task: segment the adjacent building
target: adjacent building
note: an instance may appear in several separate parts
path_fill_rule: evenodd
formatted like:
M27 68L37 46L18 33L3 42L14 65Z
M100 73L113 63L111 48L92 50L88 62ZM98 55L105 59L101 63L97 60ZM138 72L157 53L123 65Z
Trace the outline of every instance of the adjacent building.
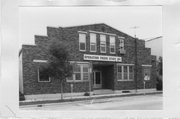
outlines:
M112 91L113 93L125 91L129 91L142 90L144 87L143 83L145 78L149 80L146 81L146 89L154 90L156 87L156 76L155 59L156 57L151 55L151 49L145 47L145 40L136 39L114 28L103 23L100 24L96 24L67 27L47 27L47 36L39 36L35 35L35 45L23 45L21 51L19 55L20 59L20 92L24 93L25 96L29 98L32 96L36 97L44 95L57 95L61 93L60 84L57 80L50 77L45 73L41 70L41 66L47 63L47 57L48 55L45 51L44 47L48 47L49 41L53 40L57 40L62 43L66 44L68 50L70 54L70 61L73 65L73 73L72 77L66 79L65 85L63 91L66 95L73 91L75 93L82 94L82 95L86 92L90 92L92 93L97 90L107 89Z
M162 57L162 36L157 37L151 38L145 41L147 42L145 43L146 47L151 48L151 54L156 56L156 57L158 61L159 57Z

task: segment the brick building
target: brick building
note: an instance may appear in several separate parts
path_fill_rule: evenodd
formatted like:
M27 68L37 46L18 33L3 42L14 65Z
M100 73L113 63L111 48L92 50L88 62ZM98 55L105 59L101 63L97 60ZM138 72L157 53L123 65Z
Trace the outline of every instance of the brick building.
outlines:
M146 81L146 89L156 89L156 80L155 76L156 72L155 63L154 61L155 57L151 55L151 48L145 48L145 41L143 40L136 39L126 34L107 25L102 23L103 24L95 24L78 26L68 27L60 27L56 28L52 27L47 27L47 36L39 36L35 35L35 45L23 45L19 56L20 58L20 92L24 93L26 97L33 95L49 95L53 94L58 95L60 92L60 83L55 79L50 78L42 72L40 66L46 63L47 59L47 55L41 47L48 47L48 42L52 40L58 40L63 43L67 44L70 55L70 60L72 64L76 64L73 69L74 69L72 77L67 79L63 90L66 95L72 91L79 94L83 94L91 90L92 94L95 90L105 89L110 90L114 93L116 92L140 90L144 88L143 85L144 77L147 77L148 81Z

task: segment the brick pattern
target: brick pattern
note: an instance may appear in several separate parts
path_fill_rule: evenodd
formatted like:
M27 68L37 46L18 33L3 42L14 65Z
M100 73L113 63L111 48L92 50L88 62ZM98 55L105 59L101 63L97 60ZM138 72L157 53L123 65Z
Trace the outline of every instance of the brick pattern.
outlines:
M46 60L48 56L47 53L47 49L49 45L52 40L57 40L65 45L70 54L70 60L75 61L83 61L83 55L84 53L88 54L105 55L118 56L122 57L122 63L135 64L135 42L134 38L105 24L95 24L93 25L89 25L73 27L69 27L63 28L61 27L57 28L51 27L47 27L47 36L35 36L35 45L22 45L22 52L23 70L24 90L25 94L39 94L44 93L42 94L55 93L60 93L60 84L57 80L53 79L48 83L42 82L38 82L37 69L40 64L38 63L34 63L33 60L36 59ZM137 56L138 60L137 81L137 85L138 89L144 88L143 87L142 64L147 64L151 65L152 63L152 67L151 78L152 80L147 83L147 88L155 88L155 63L152 62L152 58L150 49L145 47L145 41L141 40L137 40ZM109 54L109 35L106 36L107 48L106 47L107 53L100 53L100 47L97 48L97 52L95 53L90 52L89 30L116 34L116 54ZM110 85L111 89L116 90L124 90L135 89L135 81L117 81L117 67L116 63L108 62L97 62L100 64L104 64L111 63L114 67L114 72L110 72L109 75L110 77L113 76L112 81ZM79 52L79 36L78 31L87 31L86 39L87 37L86 48L86 52ZM85 92L89 91L89 82L75 82L73 88L73 92ZM122 55L118 53L119 40L117 36L125 37L125 46L126 54ZM70 83L66 82L64 86L63 92L70 92ZM100 37L97 33L97 47L100 43ZM93 90L92 79L91 77L91 90ZM92 62L93 64L96 62Z

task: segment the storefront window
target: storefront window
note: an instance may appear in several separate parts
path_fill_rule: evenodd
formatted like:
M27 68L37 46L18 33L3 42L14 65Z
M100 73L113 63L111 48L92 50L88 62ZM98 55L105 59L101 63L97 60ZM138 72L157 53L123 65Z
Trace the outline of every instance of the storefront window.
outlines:
M104 35L100 35L100 52L102 53L106 53L106 36Z
M92 52L96 52L96 34L92 33L90 33L90 51Z
M79 50L82 51L86 51L86 34L80 33L79 36Z
M134 66L129 66L131 65L127 66L129 65L118 65L117 72L117 76L118 80L126 81L131 80L135 79L134 78Z
M89 80L89 65L84 63L80 64L82 63L78 64L76 64L72 67L75 67L73 68L74 72L73 70L74 74L73 72L74 76L73 79L74 81L78 81Z
M115 37L114 36L110 36L110 53L114 54L115 52Z

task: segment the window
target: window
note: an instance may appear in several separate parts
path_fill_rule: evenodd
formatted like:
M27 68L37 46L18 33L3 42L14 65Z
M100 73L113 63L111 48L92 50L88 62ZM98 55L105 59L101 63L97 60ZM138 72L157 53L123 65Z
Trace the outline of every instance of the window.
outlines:
M83 64L75 64L73 67L73 76L74 74L73 78L70 78L67 80L71 81L69 80L73 81L72 80L76 81L80 81L89 80L89 65L84 63L85 64L81 63Z
M120 50L124 50L124 38L119 38L120 42L119 46Z
M83 77L83 80L88 80L89 79L89 75L88 68L87 66L83 66L83 75L82 73Z
M124 80L127 80L128 78L128 66L124 66L124 71L123 69L124 73L123 71L124 75Z
M75 79L77 80L81 80L81 69L80 65L75 65L74 67L74 71Z
M102 53L106 53L106 36L104 35L100 35L100 52Z
M86 51L86 34L80 33L79 36L79 50L82 51Z
M135 79L134 78L134 66L128 65L118 65L117 70L117 76L118 80L126 81L131 80Z
M39 67L38 70L38 82L50 82L50 78L48 74L47 75L47 70L41 67Z
M96 52L96 34L92 33L90 33L90 51L92 52Z
M115 54L115 37L114 36L110 36L110 52L111 54Z

